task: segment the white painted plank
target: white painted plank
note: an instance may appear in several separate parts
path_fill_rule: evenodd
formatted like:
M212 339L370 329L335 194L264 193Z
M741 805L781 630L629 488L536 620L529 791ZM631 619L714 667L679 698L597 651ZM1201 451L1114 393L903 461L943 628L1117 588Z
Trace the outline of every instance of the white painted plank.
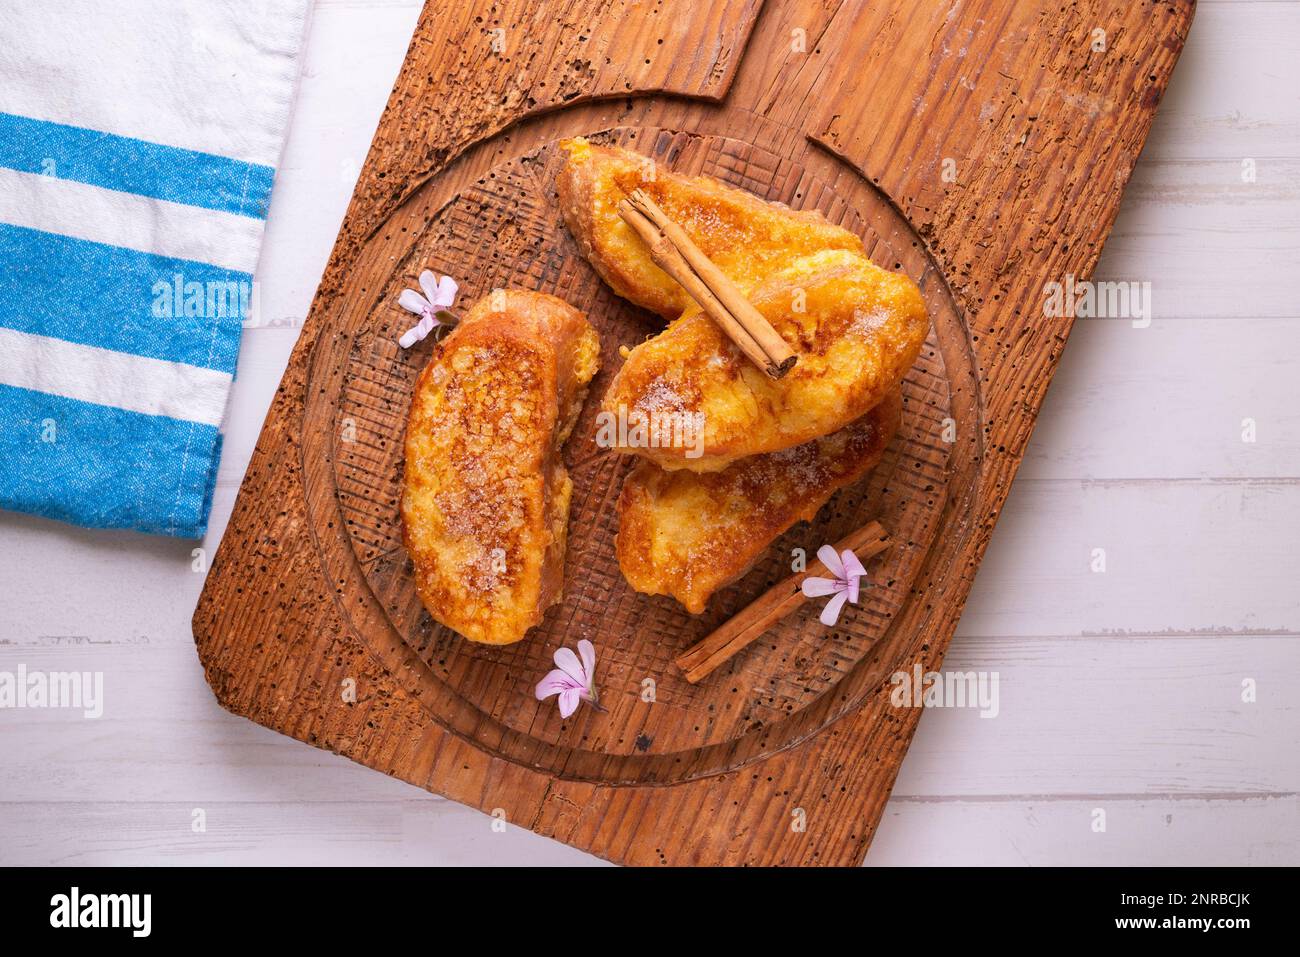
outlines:
M997 717L983 718L973 709L933 709L925 714L895 791L902 796L1256 794L1300 791L1300 708L1286 682L1300 670L1300 640L1268 637L1125 639L959 637L952 646L944 670L998 672ZM7 774L0 781L0 801L33 801L67 795L95 801L389 801L418 793L409 786L226 714L214 703L192 650L179 645L55 645L0 648L0 670L101 671L104 677L104 713L98 720L67 710L0 710L0 752L6 755ZM1255 680L1257 702L1242 703L1242 680Z
M1300 311L1293 291L1300 272L1300 160L1294 157L1254 159L1254 182L1244 182L1241 160L1177 160L1152 146L1134 171L1096 271L1096 279L1150 282L1154 316L1159 319L1296 317Z
M1147 148L1151 153L1182 158L1300 157L1300 60L1294 54L1294 39L1300 35L1300 3L1268 0L1200 0L1187 42L1158 113Z
M201 590L204 576L191 570L196 543L130 532L81 529L33 516L0 511L0 592L4 603L0 615L0 647L65 640L91 642L179 641L189 636L189 620ZM227 492L226 511L234 496Z
M1291 0L1200 0L1189 38L1157 116L1147 151L1180 158L1238 159L1248 156L1300 156L1300 65L1284 40L1300 35L1300 5ZM309 72L302 89L326 70L311 67L311 55L346 57L347 73L356 76L355 87L379 87L384 97L390 88L374 80L365 62L353 62L372 53L391 57L394 71L403 54L423 0L317 0L309 46ZM405 28L405 37L395 55L384 44ZM304 121L295 115L295 126Z
M203 580L229 516L237 491L236 484L216 488L208 535L202 543L129 532L80 529L40 517L0 511L0 593L0 646L38 644L60 639L91 642L143 642L192 644L190 619L202 588Z
M192 832L194 803L24 803L0 805L0 865L260 865L349 866L422 865L601 865L599 859L513 826L494 833L491 818L449 802L431 799L361 804L206 804L206 833ZM1294 799L1257 798L1245 800L1155 800L955 802L895 799L889 803L866 862L867 866L1052 865L1065 861L1085 865L1292 865L1300 863L1296 840L1297 811ZM1094 811L1105 810L1106 832L1093 832Z
M1017 481L1100 479L1300 477L1300 404L1296 400L1300 369L1300 319L1210 320L1156 320L1148 328L1134 328L1129 323L1093 320L1077 322L1038 417Z
M1065 864L1084 866L1295 866L1300 860L1295 797L1239 800L1142 800L962 802L890 800L865 863L869 866L1058 866ZM1105 810L1105 833L1092 831L1095 809Z
M0 778L0 801L76 798L103 801L188 800L274 802L402 799L420 793L417 789L328 752L295 741L221 710L206 683L192 644L61 644L0 648L0 670L17 673L19 664L30 670L103 672L103 717L89 720L79 711L60 709L0 709L0 735L8 772Z
M1015 482L958 626L958 635L1081 635L1112 634L1300 632L1300 594L1297 590L1297 523L1300 518L1300 482L1263 480ZM1104 549L1105 572L1091 571L1094 549Z
M602 864L596 858L509 824L504 832L492 831L492 817L431 796L425 798L367 803L227 803L206 801L107 803L92 802L0 803L0 866L33 865L94 866L195 865L356 866L433 865L514 866ZM194 831L195 811L201 809L204 831Z
M927 709L894 789L902 796L953 795L1133 795L1219 793L1300 793L1300 708L1290 691L1292 676L1300 672L1300 642L1292 638L984 638L966 635L955 638L944 664L943 671L998 673L997 717L984 718L973 708ZM1253 680L1254 702L1244 702L1243 681Z

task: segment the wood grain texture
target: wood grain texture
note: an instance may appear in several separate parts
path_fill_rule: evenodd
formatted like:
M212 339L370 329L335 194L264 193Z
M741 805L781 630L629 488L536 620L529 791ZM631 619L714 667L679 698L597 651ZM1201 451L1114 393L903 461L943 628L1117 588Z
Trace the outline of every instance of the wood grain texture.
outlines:
M862 859L918 717L891 710L878 682L899 661L938 666L1070 325L1044 322L1037 311L1044 281L1090 272L1190 21L1191 4L1046 6L986 3L963 9L958 24L881 4L787 4L731 8L722 25L687 5L669 18L685 30L645 63L612 56L611 69L588 77L563 111L550 92L535 103L512 98L446 52L457 25L425 11L305 329L276 398L194 623L209 681L224 705L255 720L479 808L503 808L510 820L615 860L636 863L850 863ZM939 340L953 417L968 428L952 451L940 532L876 656L878 669L855 668L793 716L785 750L740 754L731 768L669 787L599 784L550 776L471 743L473 730L452 732L412 691L412 675L428 666L400 639L376 648L381 612L366 606L348 577L324 572L322 562L357 560L316 492L331 487L331 423L313 408L332 398L316 384L341 376L349 340L371 315L380 292L366 276L390 283L394 261L410 254L409 234L504 159L526 153L508 142L541 143L576 121L592 131L618 126L693 127L702 136L760 141L765 152L816 168L833 193L868 196L875 180L924 237L916 255L935 257L955 298L966 333L943 327ZM431 85L449 74L463 81L466 115L426 133ZM873 70L880 85L854 91L855 54L899 50ZM967 76L958 57L936 56L967 35L984 68ZM1115 24L1107 56L1089 55L1089 36L1097 24ZM595 36L610 24L591 6L572 13ZM550 48L540 47L536 76L556 79ZM938 173L945 155L957 158L958 180L946 184ZM348 704L337 693L345 677L356 680L360 699ZM810 53L789 54L793 29L804 29ZM796 807L808 815L806 832L788 826ZM682 64L683 73L655 73L663 58ZM692 29L733 41L710 47ZM668 85L688 100L647 95ZM846 210L876 216L865 200ZM506 35L523 20L507 15ZM632 93L626 104L601 97Z
M636 0L565 0L543 4L508 0L490 3L426 4L378 130L339 240L356 239L389 216L394 207L458 154L519 118L603 97L654 92L719 100L729 86L762 0L717 5L661 0L649 6Z

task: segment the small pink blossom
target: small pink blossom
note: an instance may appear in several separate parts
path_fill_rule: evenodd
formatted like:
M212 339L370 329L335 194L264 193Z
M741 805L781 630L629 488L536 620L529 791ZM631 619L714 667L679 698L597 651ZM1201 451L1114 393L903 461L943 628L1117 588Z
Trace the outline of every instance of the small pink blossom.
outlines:
M835 577L827 578L811 576L804 579L802 583L803 594L808 597L832 596L825 606L819 620L826 626L835 625L845 602L857 604L860 587L860 579L866 575L866 570L852 550L847 549L838 555L832 545L824 545L818 551L817 556Z
M446 310L452 306L458 291L458 284L447 275L438 280L430 270L423 270L419 276L419 282L424 294L411 289L404 290L399 298L399 303L404 309L421 317L419 323L403 334L399 340L399 345L405 349L426 338L433 329L454 319Z
M586 638L577 642L578 654L566 647L560 647L553 655L557 668L549 672L535 687L535 697L540 701L552 695L558 695L557 701L561 717L566 719L575 712L581 700L587 700L598 710L603 710L599 704L594 684L596 658L594 646Z

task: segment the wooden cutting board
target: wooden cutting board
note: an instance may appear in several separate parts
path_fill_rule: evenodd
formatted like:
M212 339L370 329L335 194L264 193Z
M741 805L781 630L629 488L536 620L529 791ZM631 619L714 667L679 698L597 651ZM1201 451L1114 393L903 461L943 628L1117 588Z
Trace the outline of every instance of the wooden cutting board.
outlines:
M890 705L893 673L938 670L1072 322L1044 316L1045 284L1090 275L1192 20L1192 2L908 2L607 0L426 4L303 331L270 412L194 618L194 635L211 686L224 707L264 725L614 861L641 864L855 864L863 860L921 711ZM613 553L613 503L629 463L595 446L591 415L624 346L653 333L660 324L612 295L578 254L556 208L557 140L577 134L629 146L683 172L708 174L768 198L815 210L862 235L874 261L915 277L929 304L934 331L907 383L901 432L870 479L834 498L814 521L781 537L755 569L694 618L670 600L634 594L621 579ZM433 623L415 597L398 521L402 436L412 385L433 343L403 353L394 342L411 319L395 303L424 267L460 279L465 303L503 285L550 291L586 310L602 335L604 367L565 455L575 486L564 599L526 641L506 648L476 647ZM686 683L671 659L788 572L792 548L814 549L875 517L892 530L896 545L872 563L865 598L828 631L808 606L696 687ZM583 707L568 722L530 693L558 646L587 636L596 646L604 714Z

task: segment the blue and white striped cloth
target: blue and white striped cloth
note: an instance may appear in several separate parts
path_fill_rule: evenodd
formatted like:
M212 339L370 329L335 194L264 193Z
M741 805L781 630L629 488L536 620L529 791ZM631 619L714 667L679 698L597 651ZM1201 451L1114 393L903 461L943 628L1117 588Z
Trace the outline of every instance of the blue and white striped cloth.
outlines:
M251 320L253 276L296 83L310 0L0 0L0 395L0 506L92 527L128 528L181 537L201 537L205 531L221 447L221 427L244 323Z

